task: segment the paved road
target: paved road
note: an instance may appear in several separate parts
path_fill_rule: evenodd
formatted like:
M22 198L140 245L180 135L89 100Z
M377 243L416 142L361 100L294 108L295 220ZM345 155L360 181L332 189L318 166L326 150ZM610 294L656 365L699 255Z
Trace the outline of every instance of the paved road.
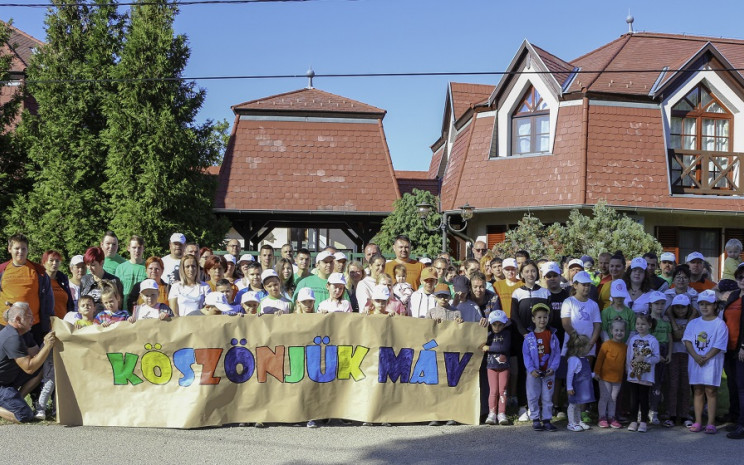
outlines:
M555 433L535 432L528 426L456 426L452 427L404 426L385 427L333 426L310 429L303 426L277 426L264 429L230 427L187 430L120 428L68 427L51 424L14 425L0 425L0 441L3 458L11 457L9 464L85 463L108 464L132 463L143 464L209 464L234 465L246 463L265 464L382 464L393 463L409 465L424 464L566 464L617 465L686 464L695 465L714 464L739 465L744 463L744 441L727 440L723 431L714 436L689 432L680 427L671 430L655 428L644 434L618 430L594 430L576 433L562 429Z

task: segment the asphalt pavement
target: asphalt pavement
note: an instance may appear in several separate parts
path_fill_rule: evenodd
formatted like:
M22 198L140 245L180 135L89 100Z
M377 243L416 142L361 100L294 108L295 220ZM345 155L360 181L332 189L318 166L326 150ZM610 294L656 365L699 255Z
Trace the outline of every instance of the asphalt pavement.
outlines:
M683 426L670 429L654 426L646 433L594 428L583 432L569 432L562 421L558 432L534 432L528 424L512 426L449 426L433 427L422 425L391 426L334 425L311 429L304 426L272 425L264 429L236 426L190 430L134 428L65 427L56 424L0 425L3 463L16 464L183 464L324 464L470 464L614 464L618 465L689 464L695 465L714 464L738 465L744 463L744 441L726 439L723 429L716 435L688 432Z

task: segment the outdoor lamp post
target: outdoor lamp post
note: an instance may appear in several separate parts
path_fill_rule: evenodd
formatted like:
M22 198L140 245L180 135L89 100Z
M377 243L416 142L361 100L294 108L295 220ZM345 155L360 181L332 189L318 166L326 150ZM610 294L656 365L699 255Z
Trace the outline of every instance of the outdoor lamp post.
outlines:
M442 216L439 225L431 228L427 222L428 218L431 214L434 207L430 204L426 203L417 204L418 215L422 223L429 232L436 232L437 230L441 230L442 240L442 251L443 253L447 251L447 234L448 230L452 232L460 233L466 229L467 225L467 221L473 217L473 212L474 208L467 203L460 207L460 215L464 221L463 226L458 229L451 226L450 219L451 221L450 213L446 212L440 212Z

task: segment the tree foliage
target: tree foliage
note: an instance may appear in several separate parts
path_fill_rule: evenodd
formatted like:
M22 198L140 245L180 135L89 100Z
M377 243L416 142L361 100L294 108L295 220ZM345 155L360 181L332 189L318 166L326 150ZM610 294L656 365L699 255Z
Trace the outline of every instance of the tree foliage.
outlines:
M45 18L47 42L34 57L26 70L28 81L43 81L38 84L29 84L28 89L38 103L38 115L24 112L17 134L28 149L29 164L28 176L33 185L31 192L16 197L5 228L6 234L25 232L34 247L32 256L38 257L46 248L78 252L95 243L105 229L111 206L107 202L101 187L104 177L106 148L99 135L107 125L102 110L103 99L112 91L111 84L95 80L111 78L121 40L122 18L108 0L98 0L96 6L85 2L71 3L61 0L52 0L56 8Z
M381 249L385 253L392 253L394 240L396 236L403 234L408 236L411 241L411 255L426 255L432 258L441 252L441 237L440 232L429 232L419 219L417 212L417 205L424 202L434 206L438 205L438 199L428 191L413 189L412 194L407 193L393 203L393 211L383 221L380 231L373 240ZM434 211L429 218L428 225L437 226L442 216Z
M563 255L578 257L585 254L596 258L600 253L620 251L627 257L640 256L648 252L661 253L662 248L656 238L645 232L643 226L624 214L607 205L603 200L594 207L591 215L585 215L575 209L570 212L569 218L565 226L555 223L546 227L539 219L528 214L518 223L518 227L507 232L504 241L494 247L494 253L503 257L513 256L516 251L522 249L526 250L534 257L556 259Z
M0 106L0 212L6 212L12 204L14 197L28 189L28 182L25 175L25 165L27 160L23 148L18 142L12 127L18 116L24 90L19 86L14 93L11 87L7 87L3 92L9 100ZM11 41L11 27L0 20L0 47L5 46L9 47L0 49L0 81L6 82L17 80L19 77L11 74L13 61L12 48L16 46ZM0 230L4 228L6 221L6 215L2 214L0 218ZM4 248L0 248L0 258L5 256Z
M30 191L15 198L4 233L25 232L34 247L36 258L46 248L56 248L69 256L97 243L103 231L111 228L122 238L134 233L146 237L148 254L162 253L172 232L180 231L203 244L214 246L221 241L228 226L213 215L212 205L216 181L206 174L206 168L218 162L224 147L225 124L194 123L206 94L193 83L180 80L190 54L186 37L174 34L172 25L177 12L173 2L147 0L131 7L129 15L120 14L112 0L85 0L74 2L54 0L45 20L48 41L35 55L27 70L28 81L37 81L27 89L38 101L38 115L24 114L16 135L28 150Z
M221 141L214 133L212 121L199 125L193 123L205 97L205 91L197 88L194 82L177 79L153 81L136 80L145 77L180 78L190 55L185 35L174 35L173 24L177 11L175 4L167 0L147 1L132 7L120 60L112 73L117 80L115 92L108 95L104 106L108 124L103 134L108 150L103 190L115 206L110 226L124 237L137 233L145 238L149 253L167 250L168 239L173 231L183 232L189 240L212 244L220 242L228 226L217 220L211 211L216 183L206 173L207 168L220 159Z

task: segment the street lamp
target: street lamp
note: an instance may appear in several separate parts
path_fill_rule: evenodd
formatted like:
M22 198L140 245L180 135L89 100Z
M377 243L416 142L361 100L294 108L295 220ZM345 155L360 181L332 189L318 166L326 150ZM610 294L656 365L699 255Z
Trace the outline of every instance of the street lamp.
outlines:
M426 229L430 232L435 232L441 229L442 239L442 251L443 253L447 251L447 232L448 230L454 233L460 233L466 229L468 220L472 219L474 208L467 203L460 207L460 215L465 222L461 228L454 228L451 224L451 220L450 213L446 212L440 212L442 217L438 226L430 227L427 221L434 208L431 204L423 202L417 205L417 210L419 218Z

